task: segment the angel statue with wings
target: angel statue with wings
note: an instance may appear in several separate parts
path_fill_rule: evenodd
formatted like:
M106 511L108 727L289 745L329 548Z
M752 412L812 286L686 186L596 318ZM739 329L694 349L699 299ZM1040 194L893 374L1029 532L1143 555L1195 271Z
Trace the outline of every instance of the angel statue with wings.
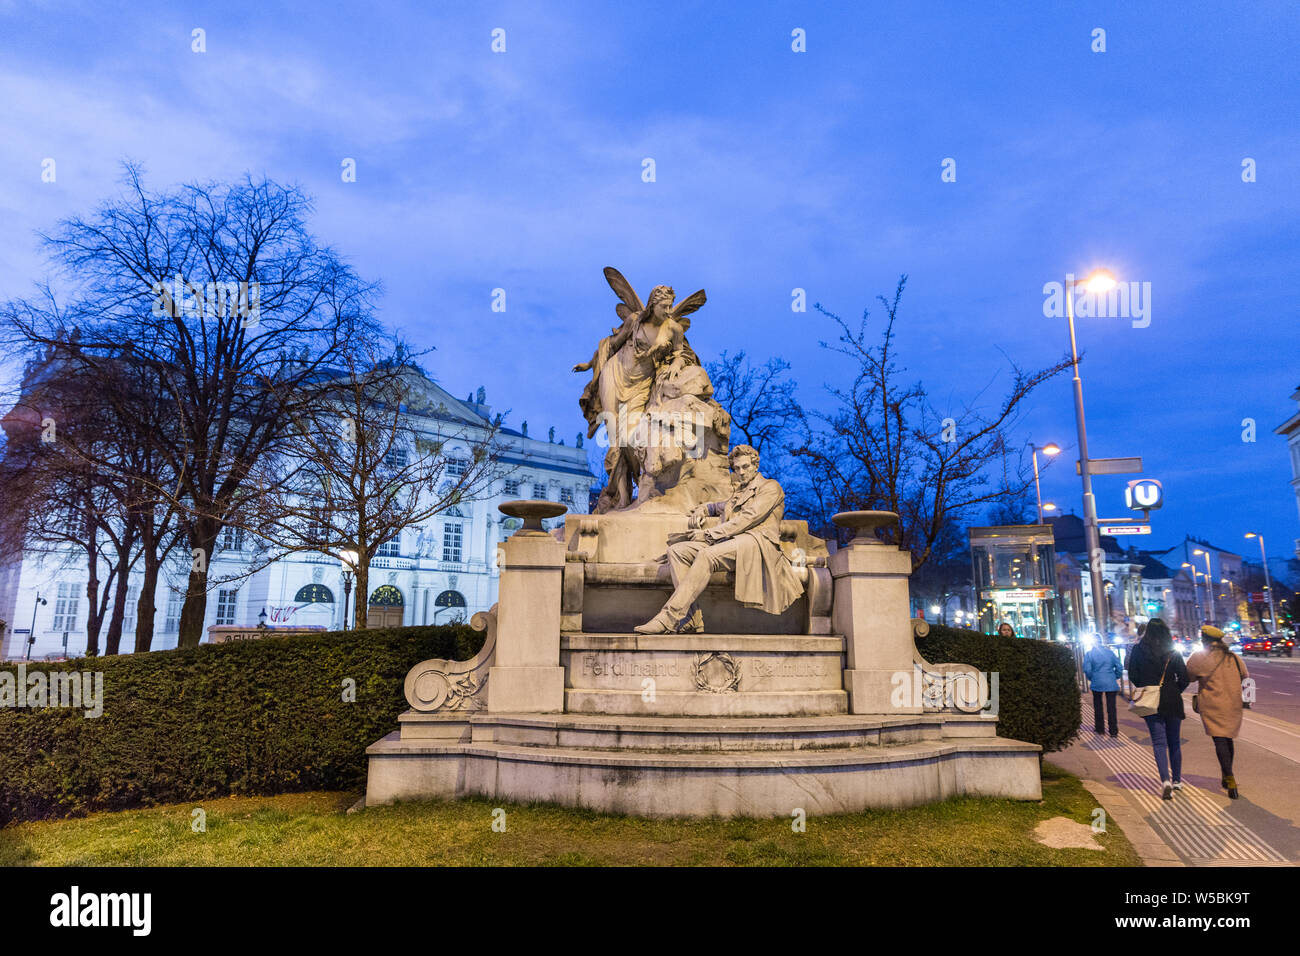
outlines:
M645 463L645 443L634 440L652 399L656 384L664 375L701 364L684 336L690 325L688 316L706 303L705 291L699 290L677 304L672 287L661 285L653 289L645 306L629 283L615 268L604 268L605 278L620 300L615 309L621 321L599 344L590 361L573 366L573 372L592 371L592 376L579 401L589 425L587 436L592 437L603 422L610 440L604 464L610 480L597 505L597 514L630 506Z

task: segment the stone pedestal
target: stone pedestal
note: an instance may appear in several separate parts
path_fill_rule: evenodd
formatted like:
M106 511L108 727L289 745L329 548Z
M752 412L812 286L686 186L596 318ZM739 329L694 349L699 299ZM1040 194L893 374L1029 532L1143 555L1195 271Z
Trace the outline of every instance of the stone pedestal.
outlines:
M525 531L516 533L504 543L504 559L500 577L497 628L498 638L494 663L489 672L487 685L488 709L494 712L521 713L558 713L564 710L564 670L560 663L560 623L562 578L565 561L565 545L546 532Z
M521 803L537 801L645 817L785 817L798 808L812 815L914 805L961 795L1041 800L1038 745L996 737L996 716L965 712L922 693L919 666L947 675L973 670L961 664L926 665L915 652L909 602L910 556L874 536L898 517L882 512L843 512L835 521L859 531L856 541L828 558L798 522L782 527L782 545L801 552L808 625L770 634L751 628L696 634L641 635L615 625L613 610L654 595L667 569L647 558L684 519L680 516L571 516L567 547L540 529L540 518L558 515L554 502L511 502L501 510L533 521L506 542L498 606L473 618L488 637L473 661L423 661L408 674L405 693L412 709L399 718L400 729L368 747L367 804L472 796ZM728 582L717 582L715 622L725 621L735 597Z
M853 543L831 555L828 562L834 584L832 625L835 632L844 635L846 651L844 686L849 696L849 712L855 714L921 714L921 702L905 692L895 695L895 688L911 679L914 661L908 581L911 569L910 555L894 546L860 535Z

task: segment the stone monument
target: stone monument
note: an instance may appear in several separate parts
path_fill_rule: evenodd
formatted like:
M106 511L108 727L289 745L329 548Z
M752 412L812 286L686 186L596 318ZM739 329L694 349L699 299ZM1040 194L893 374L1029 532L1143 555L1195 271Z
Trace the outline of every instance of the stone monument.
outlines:
M747 446L730 447L730 418L712 397L712 383L686 338L691 315L707 302L702 289L678 303L670 286L656 286L644 305L620 272L608 267L604 276L618 297L618 325L574 371L593 373L579 400L592 437L605 426L609 482L593 515L568 515L562 529L547 533L540 520L565 514L564 506L548 501L508 501L500 510L524 523L504 544L498 603L471 622L486 633L483 649L470 661L426 660L411 670L404 685L409 705L396 730L370 747L366 804L475 795L512 802L540 801L641 816L785 816L800 808L815 815L923 803L966 794L1040 800L1038 745L996 737L996 678L962 664L930 664L919 655L912 637L926 626L909 618L909 555L876 535L898 518L886 512L847 512L834 517L856 537L838 550L809 533L805 522L784 519L781 486L761 475L759 455Z

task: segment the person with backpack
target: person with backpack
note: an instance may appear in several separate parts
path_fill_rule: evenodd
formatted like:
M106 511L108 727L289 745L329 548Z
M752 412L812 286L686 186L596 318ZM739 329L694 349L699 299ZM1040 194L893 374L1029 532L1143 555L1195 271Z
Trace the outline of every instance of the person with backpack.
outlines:
M1130 650L1126 664L1129 679L1134 688L1145 693L1136 694L1132 703L1147 725L1162 788L1162 799L1171 801L1173 790L1182 790L1180 725L1185 716L1181 694L1190 682L1187 669L1180 655L1175 652L1171 632L1162 619L1154 618L1149 621L1142 637Z
M1249 677L1249 672L1239 657L1227 647L1222 629L1206 625L1201 628L1202 650L1196 652L1187 660L1187 670L1191 678L1198 681L1198 692L1193 698L1193 707L1200 716L1205 733L1212 738L1222 774L1221 783L1231 799L1239 799L1239 791L1233 771L1234 739L1240 732L1243 716L1242 682Z
M1093 698L1095 734L1106 733L1107 721L1109 726L1109 737L1118 737L1117 708L1117 696L1123 669L1116 654L1102 644L1097 643L1084 655L1083 669L1089 683Z

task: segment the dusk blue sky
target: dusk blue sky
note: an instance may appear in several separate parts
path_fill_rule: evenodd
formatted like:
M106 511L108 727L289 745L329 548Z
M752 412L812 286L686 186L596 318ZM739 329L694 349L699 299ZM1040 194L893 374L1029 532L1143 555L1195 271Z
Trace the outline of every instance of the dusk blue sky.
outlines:
M1272 556L1289 556L1300 529L1285 443L1272 430L1296 411L1300 152L1300 7L1291 2L1211 3L496 4L376 3L362 5L182 3L0 3L0 299L26 294L46 270L34 234L114 193L123 159L142 161L152 187L253 174L299 183L318 200L312 230L385 288L382 318L434 352L428 369L457 396L485 385L490 404L542 435L551 424L569 444L585 425L576 401L586 377L569 373L615 320L601 267L616 265L644 296L657 282L709 293L689 337L706 363L726 349L789 359L808 405L823 404L823 383L843 383L850 369L817 345L835 333L811 302L853 318L908 273L898 353L940 405L1001 396L1010 359L1028 368L1053 363L1069 348L1065 320L1043 317L1043 283L1106 265L1122 280L1151 283L1151 320L1080 318L1084 389L1093 456L1142 455L1168 498L1143 546L1170 546L1189 533L1257 557L1244 531L1263 530ZM1044 498L1080 510L1070 378L1063 375L1037 393L1018 437L1067 449L1043 476ZM1102 516L1123 514L1123 477L1097 484ZM807 289L809 313L791 313L791 289ZM342 158L356 158L357 182L341 182ZM206 30L207 53L190 52L193 28ZM491 290L507 290L507 312L491 312ZM57 182L41 183L44 158L57 160ZM506 53L490 51L493 28L506 30ZM956 159L957 182L941 182L941 162ZM806 30L807 53L791 51L793 29ZM1256 160L1257 182L1242 183L1241 162ZM1106 53L1092 52L1092 30L1106 30ZM656 160L657 182L641 181L645 157ZM1242 442L1244 418L1257 422L1257 442Z

